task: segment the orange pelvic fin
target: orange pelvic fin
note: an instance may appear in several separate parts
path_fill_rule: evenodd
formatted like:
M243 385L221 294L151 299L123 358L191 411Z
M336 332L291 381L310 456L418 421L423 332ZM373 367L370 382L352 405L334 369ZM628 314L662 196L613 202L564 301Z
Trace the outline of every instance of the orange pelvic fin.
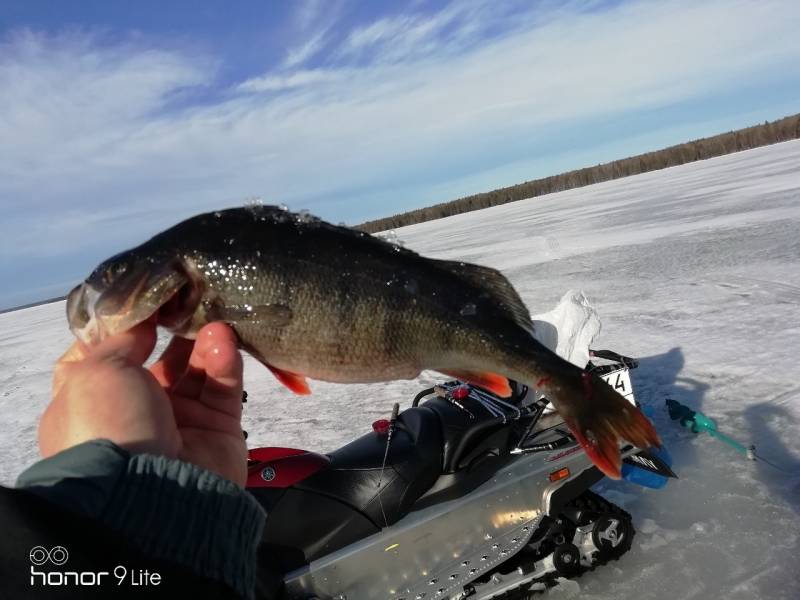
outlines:
M310 395L311 391L308 383L305 377L301 375L282 370L271 365L266 365L279 381L280 382L289 389L299 395Z
M451 376L457 379L486 389L504 398L511 397L512 391L508 379L495 373L487 372L453 371L442 371L447 375Z

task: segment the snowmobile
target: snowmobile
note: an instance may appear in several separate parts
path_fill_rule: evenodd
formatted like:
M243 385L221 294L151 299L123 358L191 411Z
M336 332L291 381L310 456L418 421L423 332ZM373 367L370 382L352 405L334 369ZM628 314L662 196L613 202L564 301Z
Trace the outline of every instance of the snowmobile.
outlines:
M501 398L478 387L458 381L447 381L419 393L405 411L396 406L390 418L374 422L372 431L327 455L287 448L259 448L250 450L247 487L268 513L259 562L280 574L275 588L262 593L289 600L482 600L520 596L555 585L558 578L575 576L621 556L630 548L634 532L629 513L590 490L602 477L544 396L515 383L512 398ZM622 446L624 478L657 489L673 476L666 453ZM635 404L629 372L637 361L609 351L592 351L586 369L598 374Z

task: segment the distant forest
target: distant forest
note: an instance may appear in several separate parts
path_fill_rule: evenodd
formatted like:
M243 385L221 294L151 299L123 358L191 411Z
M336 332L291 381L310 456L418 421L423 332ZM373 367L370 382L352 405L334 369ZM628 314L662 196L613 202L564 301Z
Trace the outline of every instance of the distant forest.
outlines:
M366 222L355 228L372 233L383 231L525 199L646 172L652 171L776 143L800 138L800 113L771 122L692 141L639 155L522 183L488 192L473 195L388 217Z

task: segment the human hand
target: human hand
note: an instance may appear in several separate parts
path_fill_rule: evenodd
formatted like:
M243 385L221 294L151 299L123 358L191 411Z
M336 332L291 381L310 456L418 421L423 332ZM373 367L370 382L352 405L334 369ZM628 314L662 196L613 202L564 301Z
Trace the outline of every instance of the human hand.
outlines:
M246 480L247 451L241 427L241 406L243 367L234 332L225 324L213 323L201 328L195 341L174 337L158 361L148 369L143 366L156 344L156 324L151 320L123 333L110 337L90 348L77 340L56 364L53 382L53 398L39 422L39 444L42 455L46 457L72 446L94 439L104 438L133 453L152 453L180 459L208 469L242 486Z

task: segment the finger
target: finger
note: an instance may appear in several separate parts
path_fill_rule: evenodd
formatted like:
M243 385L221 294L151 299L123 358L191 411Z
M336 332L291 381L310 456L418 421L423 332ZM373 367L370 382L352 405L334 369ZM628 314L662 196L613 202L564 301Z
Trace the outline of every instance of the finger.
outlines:
M241 416L241 403L243 384L243 362L241 354L238 350L235 337L231 335L220 335L216 342L209 350L206 356L206 379L200 398L201 402L233 416Z
M206 325L198 332L192 352L189 358L187 371L173 388L174 393L193 398L199 398L206 381L206 371L208 355L211 349L217 345L218 341L223 344L232 342L235 346L235 337L229 326L218 322Z
M64 375L66 370L69 365L80 362L88 356L90 349L79 340L75 340L71 346L67 350L57 361L53 373L52 387L54 395L58 393L63 385L65 377Z
M199 331L197 335L188 360L188 364L184 373L172 387L171 391L176 394L192 398L198 397L201 392L206 379L205 366L205 354L208 350L211 342L211 337L208 333L207 326Z
M156 363L151 366L150 370L163 387L168 388L172 386L183 376L187 369L189 361L194 345L194 341L178 336L174 336Z
M241 414L234 414L209 406L199 400L184 398L180 398L172 402L173 413L177 426L182 429L188 428L212 432L223 433L239 432L241 428Z
M52 387L54 396L59 393L64 383L68 366L80 362L86 358L90 352L90 348L79 340L75 340L71 346L67 350L57 361L53 372Z
M90 351L89 347L79 340L75 340L71 346L67 350L58 360L57 363L78 362L87 357Z
M146 321L126 331L108 337L91 350L91 357L101 360L121 358L139 365L143 364L151 354L156 344L156 324L152 321Z

